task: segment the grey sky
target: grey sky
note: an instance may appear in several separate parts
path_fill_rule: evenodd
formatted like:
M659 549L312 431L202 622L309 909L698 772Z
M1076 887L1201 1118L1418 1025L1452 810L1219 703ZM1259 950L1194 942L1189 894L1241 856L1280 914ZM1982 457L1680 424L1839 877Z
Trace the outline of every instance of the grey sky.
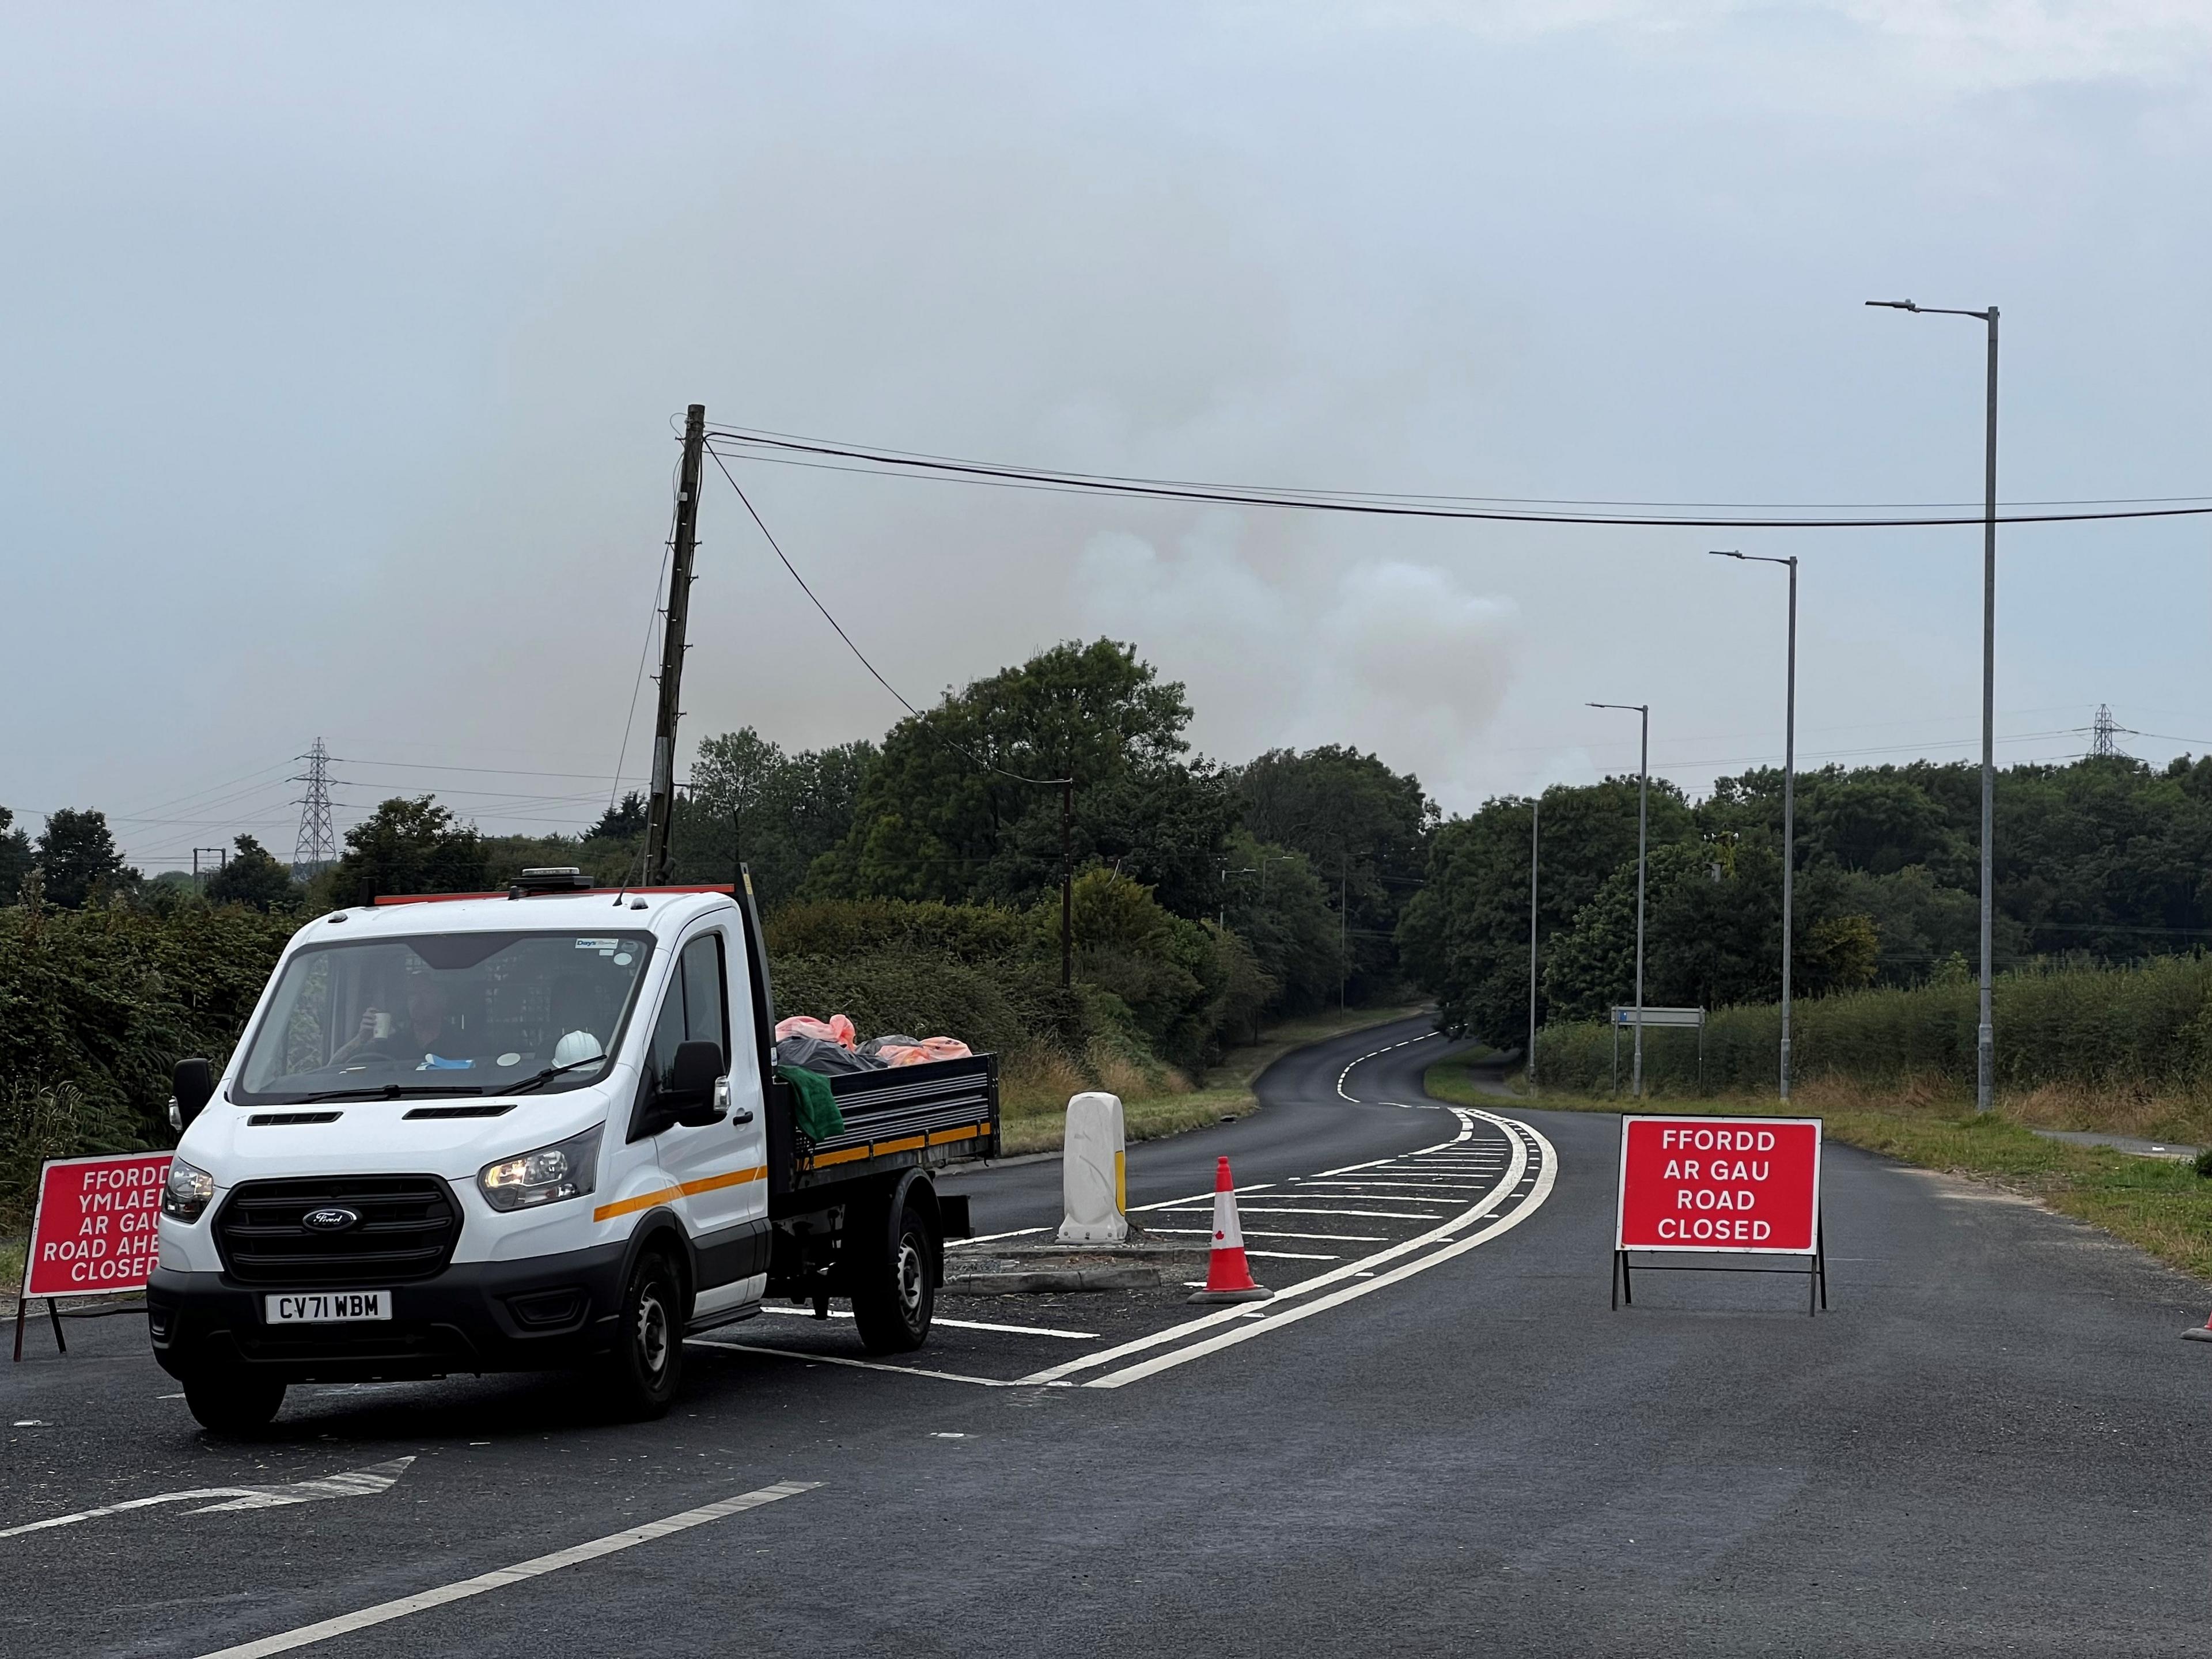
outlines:
M0 536L8 595L0 804L104 806L149 868L248 829L289 851L289 757L327 736L352 804L430 787L491 829L580 826L621 744L666 520L673 417L695 399L717 421L1101 471L1505 495L1759 502L1977 500L1982 342L1975 324L1864 311L1870 295L2005 308L2002 493L2014 499L2212 492L2204 442L2212 397L2212 13L2189 0L1767 4L1528 3L1100 8L216 8L9 14L0 23ZM885 672L918 702L1060 637L1113 631L1191 686L1207 753L1346 739L1418 770L1449 805L1634 765L1633 722L1583 701L1651 701L1655 765L1690 784L1779 754L1781 577L1704 558L1708 532L1400 526L1221 513L748 465L741 473L767 521ZM2147 756L2212 749L2212 529L2188 521L2010 532L2001 587L2001 756L2075 753L2094 704L2109 701ZM1743 535L1747 550L1805 556L1802 750L1863 759L1969 755L1978 726L1978 531ZM705 497L686 732L752 725L793 746L879 734L897 711L805 605L717 480Z

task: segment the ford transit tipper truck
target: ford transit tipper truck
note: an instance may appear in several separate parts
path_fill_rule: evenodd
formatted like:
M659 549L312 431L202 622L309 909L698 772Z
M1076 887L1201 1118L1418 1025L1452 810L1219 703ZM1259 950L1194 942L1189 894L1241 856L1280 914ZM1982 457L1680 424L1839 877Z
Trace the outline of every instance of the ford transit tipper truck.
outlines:
M153 1350L204 1426L246 1433L273 1418L289 1384L550 1368L587 1369L629 1415L665 1413L678 1386L684 1335L756 1314L767 1298L849 1298L859 1338L872 1352L912 1350L927 1339L947 1236L968 1235L967 1203L937 1192L931 1172L997 1149L998 1065L990 1054L836 1077L811 1103L773 1073L773 988L749 887L594 890L567 871L528 872L507 894L389 900L316 918L290 941L222 1075L198 1060L177 1066L173 1119L183 1131L161 1201L159 1262L146 1293Z

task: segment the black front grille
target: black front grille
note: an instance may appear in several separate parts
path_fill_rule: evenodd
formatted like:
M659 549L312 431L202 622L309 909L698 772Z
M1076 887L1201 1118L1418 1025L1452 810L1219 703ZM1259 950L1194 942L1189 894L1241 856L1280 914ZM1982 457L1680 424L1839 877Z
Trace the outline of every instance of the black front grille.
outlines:
M426 1279L443 1271L459 1239L460 1215L444 1182L428 1176L343 1176L244 1182L232 1194L216 1218L215 1237L229 1275L246 1283L324 1286L378 1285ZM351 1210L362 1218L341 1231L318 1231L302 1224L306 1214L328 1207Z

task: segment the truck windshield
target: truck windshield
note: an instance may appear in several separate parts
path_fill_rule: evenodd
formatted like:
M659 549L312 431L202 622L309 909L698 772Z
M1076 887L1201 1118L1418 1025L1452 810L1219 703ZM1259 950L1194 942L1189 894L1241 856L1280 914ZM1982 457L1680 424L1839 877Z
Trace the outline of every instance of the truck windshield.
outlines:
M598 1079L617 1048L653 942L647 933L453 933L316 945L290 957L246 1056L235 1098L242 1103L295 1103L313 1097L497 1094L528 1084L532 1092L574 1089Z

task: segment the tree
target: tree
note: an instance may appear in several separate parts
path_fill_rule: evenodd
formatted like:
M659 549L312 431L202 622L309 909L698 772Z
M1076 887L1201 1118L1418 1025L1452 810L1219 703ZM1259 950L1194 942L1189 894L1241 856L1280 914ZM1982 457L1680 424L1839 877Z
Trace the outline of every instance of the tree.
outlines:
M1073 883L1072 909L1079 980L1125 1006L1153 1051L1180 1064L1201 1065L1230 1001L1239 991L1235 949L1201 925L1164 910L1144 884L1105 868L1093 866ZM1045 933L1057 934L1057 906L1040 906L1036 915ZM1247 999L1255 988L1241 988Z
M239 903L265 913L296 908L302 895L288 866L277 860L251 835L240 835L234 839L233 855L205 882L205 895L210 903Z
M861 784L876 754L874 744L862 741L790 755L750 726L702 741L690 772L689 790L678 802L672 839L676 870L684 880L728 881L740 858L751 872L756 894L764 907L784 904L798 897L816 860L829 853L850 833Z
M1338 924L1329 897L1304 854L1258 840L1241 828L1232 831L1224 843L1217 912L1232 934L1249 949L1258 969L1277 988L1265 1006L1283 1013L1297 1013L1334 1003L1342 966Z
M1377 757L1342 746L1325 745L1302 753L1290 750L1270 750L1237 770L1233 785L1244 828L1258 839L1300 852L1343 913L1340 921L1349 947L1347 994L1355 1001L1382 994L1400 980L1395 931L1404 906L1421 884L1427 840L1438 816L1415 775L1394 774Z
M0 806L0 907L16 903L24 879L29 873L34 860L30 842L25 830L14 827L14 813L9 809Z
M44 881L46 902L60 908L78 908L97 897L136 888L141 879L140 872L125 865L101 811L64 808L49 816L36 844L36 860Z
M1447 1029L1470 1031L1500 1048L1517 1048L1526 1041L1528 1012L1530 800L1507 796L1486 802L1474 815L1443 824L1431 838L1425 885L1408 902L1398 933L1407 974L1437 999ZM1559 786L1544 792L1538 914L1540 956L1548 961L1555 940L1569 931L1606 882L1625 867L1632 886L1638 842L1638 785L1632 776L1585 787ZM1676 786L1655 778L1649 799L1650 841L1655 849L1698 839L1697 820ZM1548 1002L1540 999L1540 1020L1554 1017Z
M488 878L485 842L473 825L459 825L451 811L426 796L386 799L369 818L346 832L346 851L326 876L331 900L337 905L366 905L379 895L482 890Z
M1228 816L1209 804L1211 769L1186 766L1184 730L1192 714L1179 684L1163 684L1132 647L1105 640L1063 643L954 694L892 728L860 789L851 830L817 866L811 887L822 896L864 896L1033 904L1057 888L1061 872L1060 778L1075 779L1071 846L1077 867L1105 861L1155 884L1161 902L1177 914L1196 916L1212 909L1212 864Z
M641 792L630 791L624 793L618 805L611 804L591 829L585 832L586 839L634 839L643 835L647 824L647 803Z

